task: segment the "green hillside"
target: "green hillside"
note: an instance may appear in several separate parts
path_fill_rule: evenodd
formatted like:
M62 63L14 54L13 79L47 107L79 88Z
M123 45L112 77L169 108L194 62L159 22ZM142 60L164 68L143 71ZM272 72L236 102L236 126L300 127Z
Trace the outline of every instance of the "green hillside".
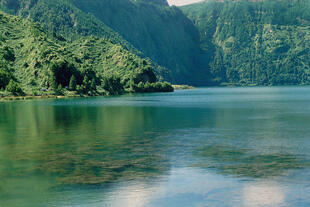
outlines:
M45 32L41 26L26 19L22 19L19 17L11 16L1 12L0 15L0 89L8 91L16 95L21 95L24 93L33 95L52 94L88 94L88 95L121 93L125 91L139 92L152 91L167 91L171 90L171 85L164 83L158 83L155 76L154 69L149 61L141 58L127 50L119 44L115 44L109 40L90 36L70 42L66 41L61 37L51 34ZM6 92L1 92L2 96Z
M106 39L108 39L114 43L120 44L126 48L137 53L139 52L129 43L121 37L118 33L114 31L102 22L93 17L92 15L84 13L71 4L66 0L55 0L51 1L47 0L0 0L0 8L6 12L16 15L18 15L26 18L30 18L34 21L40 23L48 32L52 33L56 33L60 35L69 40L74 40L79 38L82 36L86 36L91 35L103 37Z
M29 18L39 23L48 31L47 36L55 39L59 42L65 42L67 38L75 47L66 46L70 52L69 59L76 61L71 55L81 58L77 52L82 41L93 39L95 43L86 50L98 58L86 60L97 70L101 65L92 63L93 61L102 62L106 56L99 52L96 44L102 38L110 44L119 46L142 58L148 57L151 63L147 63L161 80L166 80L181 84L204 85L275 85L310 84L310 48L309 44L310 28L310 2L303 0L292 0L282 1L276 0L254 1L243 0L237 1L218 1L212 0L179 8L175 7L169 7L166 0L24 0L0 0L1 9L13 14ZM85 62L79 63L75 63L84 67ZM126 67L118 61L116 65ZM4 48L4 53L10 51Z
M99 37L110 39L115 43L119 43L126 48L142 57L149 57L155 66L159 65L164 67L156 67L156 73L167 80L177 83L185 83L197 85L208 84L208 73L207 58L204 53L200 50L198 31L187 17L177 7L168 7L167 0L91 0L93 1L84 0L0 0L0 5L12 14L16 14L25 17L29 17L33 20L42 24L49 32L53 32L61 35L67 39L73 40L83 36L93 35ZM169 72L164 68L169 68Z
M276 85L299 84L310 84L310 12L310 2L301 0L289 0L285 1L271 0L252 2L244 1L227 1L223 2L211 1L182 7L182 11L189 17L199 30L202 48L207 51L212 60L210 63L210 68L214 82L220 84L226 83L230 84L255 85Z
M179 83L187 83L197 85L203 85L208 84L208 74L207 57L200 48L199 41L199 33L192 23L182 12L178 7L168 7L166 1L166 4L155 1L139 0L135 1L127 0L94 0L90 1L82 0L70 0L73 4L81 10L94 16L116 31L146 55L156 62L166 67L171 71L174 82Z

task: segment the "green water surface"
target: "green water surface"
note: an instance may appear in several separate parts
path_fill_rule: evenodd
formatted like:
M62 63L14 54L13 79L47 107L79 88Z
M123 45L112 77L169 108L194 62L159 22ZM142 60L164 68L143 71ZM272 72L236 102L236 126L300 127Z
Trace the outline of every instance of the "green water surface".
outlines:
M256 87L252 88L201 88L193 90L183 90L172 93L142 94L113 97L105 97L53 100L35 100L0 103L0 207L65 207L70 206L77 207L184 207L193 206L201 207L218 206L255 207L310 206L310 87Z

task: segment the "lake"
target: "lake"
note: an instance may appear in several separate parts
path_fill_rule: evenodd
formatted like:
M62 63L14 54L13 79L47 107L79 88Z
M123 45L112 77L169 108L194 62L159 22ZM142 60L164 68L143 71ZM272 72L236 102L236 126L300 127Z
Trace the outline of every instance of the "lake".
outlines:
M227 207L277 207L310 206L310 87L255 87L251 88L200 88L193 90L182 90L171 93L142 94L106 97L6 102L0 103L0 207L7 207L122 207Z

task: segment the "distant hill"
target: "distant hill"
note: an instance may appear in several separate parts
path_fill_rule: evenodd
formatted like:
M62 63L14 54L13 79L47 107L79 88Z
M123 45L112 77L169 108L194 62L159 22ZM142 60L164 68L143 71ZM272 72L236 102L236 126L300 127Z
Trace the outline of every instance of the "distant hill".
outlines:
M191 5L182 7L182 11L189 17L198 29L200 34L201 46L208 54L212 61L210 61L210 69L214 82L219 84L266 85L310 84L310 46L309 42L310 32L310 1L287 0L287 1L270 0L262 1L226 1L225 2L211 1Z

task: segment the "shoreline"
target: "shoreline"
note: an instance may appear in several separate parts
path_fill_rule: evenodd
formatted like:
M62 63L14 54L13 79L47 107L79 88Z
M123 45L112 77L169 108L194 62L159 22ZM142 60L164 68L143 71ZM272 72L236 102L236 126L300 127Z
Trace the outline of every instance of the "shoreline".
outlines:
M18 96L0 96L0 102L11 101L18 101L29 100L48 99L56 99L75 98L83 98L92 97L94 96L85 95L81 95L77 94L75 95L68 95L70 96L62 95L46 95L36 96L32 95ZM195 89L195 87L187 85L172 85L175 91L176 90L186 90ZM98 97L101 96L109 96L107 95L94 95Z
M175 89L173 90L190 90L195 89L195 87L187 85L173 85L171 86Z
M70 96L52 95L47 95L37 96L27 95L25 96L8 96L0 97L0 102L11 101L16 101L31 100L48 99L59 99L72 98L87 97L91 97L89 96L78 95L74 96Z
M36 96L32 95L18 96L11 96L13 95L7 96L0 96L0 104L1 102L14 101L35 100L44 99L57 99L76 98L82 98L95 97L99 97L112 96L110 95L102 95L104 94L91 96L89 95L74 94L66 95L51 95L43 94L45 95ZM259 86L255 85L249 86L250 85L245 86L235 85L223 85L219 86L213 86L211 87L224 88L230 88L228 87L235 88L242 88L247 87L251 88L260 87L287 87L302 86L306 86L310 87L310 85L284 85L276 86L278 85L266 86ZM192 86L186 85L172 85L175 91L180 90L192 90L197 88ZM151 93L153 92L148 92ZM123 93L126 94L128 93Z

